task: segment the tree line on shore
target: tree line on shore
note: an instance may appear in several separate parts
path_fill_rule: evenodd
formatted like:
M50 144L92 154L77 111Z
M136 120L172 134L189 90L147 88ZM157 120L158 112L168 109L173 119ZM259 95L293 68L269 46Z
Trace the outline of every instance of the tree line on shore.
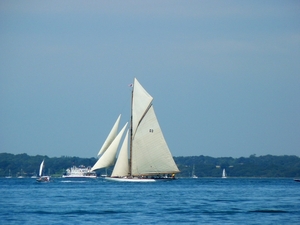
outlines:
M225 168L228 177L300 177L300 158L296 156L274 156L270 155L260 156L252 155L248 157L233 158L231 157L220 157L216 158L203 155L199 156L173 157L180 171L177 177L190 177L194 174L199 177L221 177L222 171ZM45 174L60 178L67 168L83 165L87 167L95 164L97 160L96 158L86 158L62 156L63 157L51 157L39 155L34 156L30 156L24 153L20 154L0 153L0 177L4 177L10 175L14 177L20 176L29 177L37 175L40 163L45 159ZM104 168L103 170L96 171L99 176L106 172ZM107 173L110 174L113 167L107 168Z

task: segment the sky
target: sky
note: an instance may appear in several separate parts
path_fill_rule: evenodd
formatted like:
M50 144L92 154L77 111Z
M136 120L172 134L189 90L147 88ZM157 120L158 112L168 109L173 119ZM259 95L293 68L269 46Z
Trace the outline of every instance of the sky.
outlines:
M0 152L58 157L62 156L95 157L116 120L122 114L120 128L129 120L131 87L127 86L136 78L153 97L153 103L160 125L173 156L248 157L252 155L300 155L300 1L277 1L230 1L205 0L201 1L152 1L95 1L68 1L18 1L0 0Z

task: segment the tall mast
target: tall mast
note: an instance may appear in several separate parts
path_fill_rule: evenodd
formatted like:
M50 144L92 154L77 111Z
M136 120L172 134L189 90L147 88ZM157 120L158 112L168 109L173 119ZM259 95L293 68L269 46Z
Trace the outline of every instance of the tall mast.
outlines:
M132 131L132 127L133 119L132 121L133 117L132 119L133 105L133 96L134 82L133 85L131 95L131 106L130 121L130 154L129 169L129 176L132 176L132 139L133 135Z

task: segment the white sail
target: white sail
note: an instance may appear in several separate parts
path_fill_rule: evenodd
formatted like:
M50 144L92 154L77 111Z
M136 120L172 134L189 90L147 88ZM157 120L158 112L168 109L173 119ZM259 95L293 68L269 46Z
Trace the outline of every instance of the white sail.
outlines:
M225 169L223 169L222 176L222 178L226 178L226 173Z
M39 176L42 176L42 174L44 163L44 159L40 165L39 174Z
M128 152L128 129L127 132L121 148L120 151L120 152L115 165L111 176L114 177L123 177L128 176L129 172Z
M143 175L160 174L166 174L175 173L179 172L179 171L175 163L165 140L162 132L156 117L153 106L143 112L138 109L138 111L141 115L137 116L142 119L139 123L133 136L132 143L132 175L135 176ZM135 106L133 106L133 111L135 111Z
M101 148L99 151L98 156L99 156L104 153L116 137L117 135L119 124L121 116L120 114L116 121L114 125L106 139Z
M193 165L192 176L192 178L198 178L195 174L195 165Z
M132 109L132 130L133 136L136 132L136 130L139 123L147 110L151 104L153 98L141 85L137 80L135 77L134 82L133 90Z
M125 125L116 137L112 142L111 144L91 169L92 171L103 168L107 167L113 164L115 160L115 158L120 141L125 129L127 125L127 122Z

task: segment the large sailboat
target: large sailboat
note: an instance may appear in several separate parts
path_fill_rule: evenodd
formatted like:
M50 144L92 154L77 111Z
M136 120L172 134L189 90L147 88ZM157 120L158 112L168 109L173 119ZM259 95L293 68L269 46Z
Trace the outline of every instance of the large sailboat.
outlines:
M104 178L112 181L133 182L145 182L166 181L175 179L175 174L179 172L171 153L165 140L154 111L153 105L152 104L153 98L141 85L135 77L133 85L131 103L131 114L130 127L127 131L112 173L111 175ZM114 164L119 144L128 124L126 123L119 133L117 132L121 116L119 116L107 138L97 155L100 157L91 170L95 170L108 167Z

